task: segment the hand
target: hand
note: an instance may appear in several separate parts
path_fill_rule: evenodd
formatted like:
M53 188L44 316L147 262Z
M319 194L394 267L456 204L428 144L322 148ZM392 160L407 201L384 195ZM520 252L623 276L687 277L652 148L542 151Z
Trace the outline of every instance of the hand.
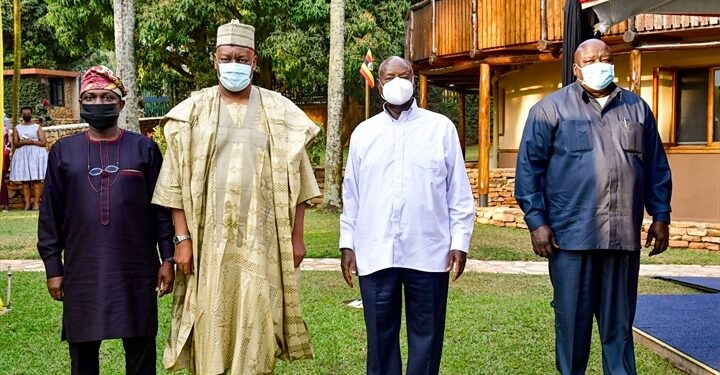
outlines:
M660 221L654 221L651 225L647 233L647 237L645 247L651 246L654 238L654 247L648 256L653 256L659 254L663 252L668 248L669 244L669 228L668 224Z
M63 284L64 276L58 276L47 279L47 287L50 295L54 299L58 301L62 301L64 297Z
M452 273L452 282L456 281L462 274L464 270L466 263L467 254L465 252L458 250L450 250L448 256L447 271Z
M356 268L356 261L354 251L348 248L341 248L341 267L344 279L349 287L353 289L352 275L357 273Z
M192 240L188 239L181 242L176 246L174 258L178 268L180 271L187 275L193 274L193 261Z
M555 240L551 229L546 225L544 225L536 229L531 232L531 240L534 252L539 256L546 258L552 257L559 248L559 246Z
M174 265L170 262L163 262L160 267L158 272L157 281L157 285L156 289L159 293L158 297L161 297L172 292L173 288L174 280L175 276Z
M303 239L299 239L297 240L293 239L292 241L294 261L294 268L298 268L302 262L306 254L306 247Z

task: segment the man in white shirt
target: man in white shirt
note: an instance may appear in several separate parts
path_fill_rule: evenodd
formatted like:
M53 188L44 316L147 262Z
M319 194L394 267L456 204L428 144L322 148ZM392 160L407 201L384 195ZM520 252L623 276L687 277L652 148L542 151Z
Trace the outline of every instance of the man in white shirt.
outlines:
M463 273L475 216L475 208L455 125L445 116L418 107L413 97L414 87L413 69L409 62L393 55L380 65L378 90L385 101L383 112L361 123L352 135L343 186L344 209L340 219L340 247L342 254L341 266L345 280L352 287L352 273L358 273L364 308L368 345L367 374L402 374L399 338L402 298L404 288L408 337L408 355L407 374L438 374L443 342L448 289L449 271L453 269L453 281Z

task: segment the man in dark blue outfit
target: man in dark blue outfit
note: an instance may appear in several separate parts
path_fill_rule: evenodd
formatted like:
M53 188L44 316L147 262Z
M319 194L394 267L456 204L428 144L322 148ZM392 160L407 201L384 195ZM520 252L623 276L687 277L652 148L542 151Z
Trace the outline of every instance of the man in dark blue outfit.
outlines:
M549 270L554 292L553 305L555 312L556 346L556 367L561 374L584 374L588 361L593 315L597 317L602 344L604 374L636 374L632 330L636 304L640 253L640 235L644 207L653 218L645 246L655 245L650 256L663 252L668 247L670 215L671 174L653 114L647 104L638 95L615 86L611 51L603 41L592 39L580 44L575 55L574 73L578 80L540 101L530 111L519 149L516 174L516 198L524 212L535 253L549 259Z
M118 128L118 115L124 104L125 89L119 79L106 67L98 66L89 69L84 76L80 92L81 116L90 124L87 132L61 139L54 144L50 153L39 219L38 249L46 270L48 291L53 298L63 302L63 325L62 336L69 344L72 374L99 374L99 351L101 340L121 338L126 352L126 374L149 375L156 373L157 296L172 292L174 278L174 246L172 242L174 231L169 210L150 203L162 162L162 155L157 145L147 137Z

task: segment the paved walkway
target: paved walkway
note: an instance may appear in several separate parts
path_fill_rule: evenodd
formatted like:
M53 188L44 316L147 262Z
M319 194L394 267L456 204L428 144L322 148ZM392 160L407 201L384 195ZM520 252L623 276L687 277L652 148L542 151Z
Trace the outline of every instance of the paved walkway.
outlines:
M537 261L486 261L469 259L466 266L466 272L480 272L489 273L512 274L545 275L548 273L547 262ZM640 276L679 276L720 277L720 266L716 265L709 266L691 265L667 265L643 264L640 270ZM0 275L6 271L9 265L15 271L44 271L42 262L38 260L0 260ZM340 271L339 259L306 259L302 265L302 270L331 271Z

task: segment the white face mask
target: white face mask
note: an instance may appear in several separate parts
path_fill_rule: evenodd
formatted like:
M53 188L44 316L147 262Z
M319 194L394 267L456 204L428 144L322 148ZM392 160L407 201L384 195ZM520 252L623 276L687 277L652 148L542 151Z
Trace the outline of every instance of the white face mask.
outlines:
M250 84L252 75L252 67L251 65L236 63L220 63L218 66L218 74L220 82L227 90L234 92L238 92L243 90Z
M614 81L614 65L608 63L598 62L580 68L583 76L582 83L591 89L597 91L602 90Z
M395 77L394 79L382 85L382 95L383 99L390 104L397 105L401 105L407 103L412 98L414 91L414 85L412 81L398 77Z

